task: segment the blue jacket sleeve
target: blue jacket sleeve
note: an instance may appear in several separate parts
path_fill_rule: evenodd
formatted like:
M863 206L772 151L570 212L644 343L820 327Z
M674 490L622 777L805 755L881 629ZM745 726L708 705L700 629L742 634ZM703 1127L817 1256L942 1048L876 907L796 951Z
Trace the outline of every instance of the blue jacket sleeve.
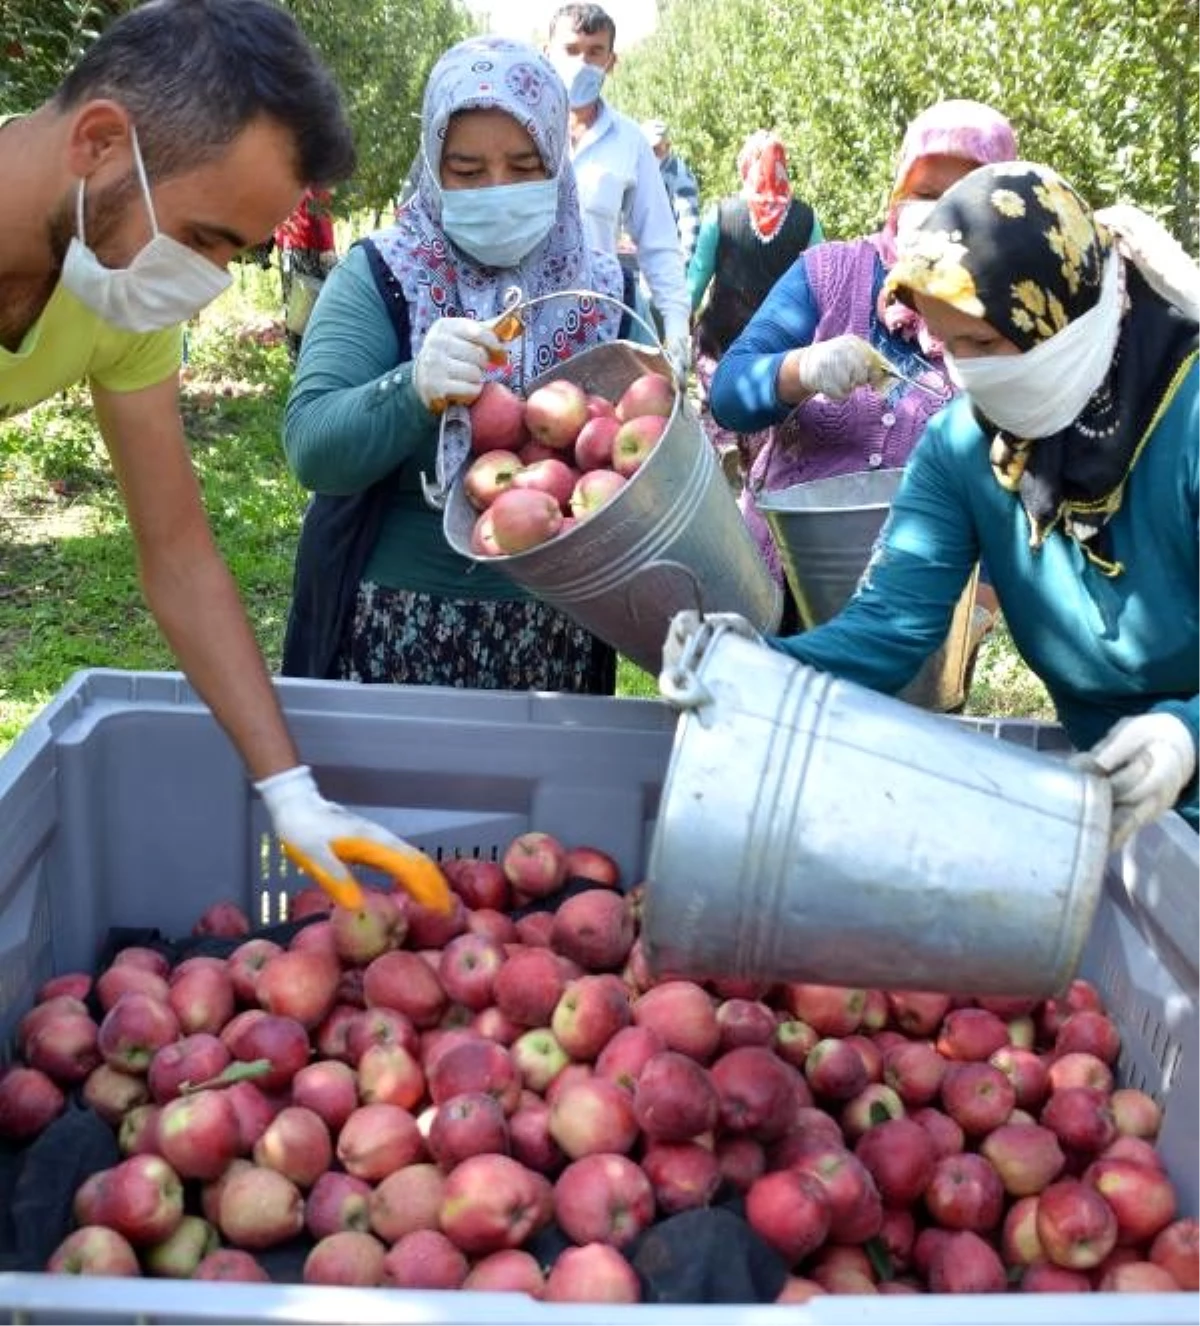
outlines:
M710 410L719 425L739 433L754 433L784 419L794 407L779 399L776 389L780 364L787 351L811 343L818 323L818 311L808 280L803 256L786 271L719 362L710 390Z
M361 248L352 248L326 281L303 338L299 361L285 412L283 443L289 464L302 485L314 492L341 496L365 490L407 458L438 424L417 396L412 383L412 364L398 362L401 349L369 270L367 259Z
M979 545L966 491L938 437L938 426L934 422L914 449L881 534L858 588L841 613L827 623L796 636L770 639L771 646L810 666L892 695L911 681L926 658L944 642L955 606L979 556Z
M718 209L715 204L706 211L701 222L695 249L688 267L687 276L692 313L698 310L714 275L719 234Z

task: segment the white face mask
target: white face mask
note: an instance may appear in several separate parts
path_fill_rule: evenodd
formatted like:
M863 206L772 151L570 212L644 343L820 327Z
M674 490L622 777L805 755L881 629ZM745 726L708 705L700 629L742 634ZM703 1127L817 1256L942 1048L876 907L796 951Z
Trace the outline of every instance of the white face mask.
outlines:
M513 268L546 238L555 220L558 208L558 180L548 179L487 187L441 191L442 221L446 233L453 242L486 267Z
M1114 253L1108 259L1097 304L1044 342L1021 354L957 359L947 351L944 357L948 378L968 395L974 405L998 428L1018 438L1030 440L1052 436L1073 423L1103 381L1110 368L1120 329L1121 313L1120 258Z
M567 88L568 102L571 109L580 109L591 105L599 99L605 76L605 70L596 65L585 62L581 57L559 56L550 61Z
M915 199L903 202L898 207L895 226L897 251L902 251L910 244L915 233L936 206L936 200Z
M61 278L63 285L106 322L124 331L147 333L182 324L229 287L231 275L191 249L159 231L135 129L131 131L134 160L154 235L125 268L106 268L86 244L84 220L84 179L79 180L76 203L77 229L65 256Z

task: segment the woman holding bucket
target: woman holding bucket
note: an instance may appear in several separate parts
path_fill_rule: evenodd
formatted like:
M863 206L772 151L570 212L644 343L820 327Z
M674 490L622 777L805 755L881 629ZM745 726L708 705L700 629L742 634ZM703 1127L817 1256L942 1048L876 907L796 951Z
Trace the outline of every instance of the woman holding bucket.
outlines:
M783 585L783 569L765 520L754 504L755 490L779 490L800 482L873 469L902 467L928 419L951 396L939 345L915 310L896 303L884 289L884 279L896 256L897 238L911 232L946 188L980 164L1011 159L1017 152L1009 121L993 109L975 101L953 100L936 104L914 119L905 133L884 227L877 234L850 241L819 244L805 251L776 285L722 359L711 382L710 407L718 424L745 435L771 428L771 435L754 460L740 504L746 520L773 575ZM895 368L919 387L889 377L879 354Z
M433 69L424 95L419 183L392 226L355 246L331 274L305 335L286 413L283 444L295 474L313 493L301 535L283 665L285 674L380 682L611 693L615 683L614 651L560 613L529 597L504 575L457 555L444 539L441 516L423 498L422 473L434 474L440 416L446 402L473 402L488 378L523 381L620 332L620 306L584 297L545 301L523 315L524 335L503 345L488 323L503 312L507 292L515 285L526 299L556 291L591 291L621 300L625 286L616 259L586 249L567 143L567 98L563 84L545 58L528 45L489 35L451 47Z
M977 558L985 558L1015 644L1048 690L1083 764L1109 777L1113 795L1113 847L1173 806L1197 825L1198 649L1198 330L1200 270L1153 219L1127 206L1094 215L1069 184L1048 167L1018 162L977 169L942 196L890 273L888 286L945 345L947 368L964 393L931 423L911 458L876 551L853 598L837 618L803 635L769 642L801 662L887 693L899 690L944 635L949 614ZM668 661L696 625L682 614L673 622Z

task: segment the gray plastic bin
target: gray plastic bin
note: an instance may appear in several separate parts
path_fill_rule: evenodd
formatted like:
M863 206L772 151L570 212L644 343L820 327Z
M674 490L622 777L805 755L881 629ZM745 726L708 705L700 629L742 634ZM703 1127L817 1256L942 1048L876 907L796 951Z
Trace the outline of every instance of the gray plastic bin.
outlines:
M263 920L281 917L296 879L268 836L266 818L228 741L186 683L175 674L90 671L75 676L0 762L0 1045L6 1044L41 982L56 972L92 965L110 925L152 925L181 934L210 902L232 895ZM517 833L535 826L612 852L635 883L647 854L674 729L674 713L658 702L285 680L277 688L304 759L314 766L325 792L375 816L435 854L497 853ZM0 1319L15 1321L543 1323L782 1326L804 1323L1035 1323L1169 1323L1197 1321L1196 1296L1089 1295L956 1297L820 1298L804 1305L606 1307L541 1304L516 1296L0 1275ZM1080 973L1097 982L1123 1035L1120 1079L1153 1092L1166 1107L1160 1148L1178 1188L1184 1213L1196 1213L1200 1122L1197 1052L1197 839L1181 821L1171 818L1143 833L1112 867ZM997 737L1048 750L1066 749L1054 726L1021 721L961 720Z

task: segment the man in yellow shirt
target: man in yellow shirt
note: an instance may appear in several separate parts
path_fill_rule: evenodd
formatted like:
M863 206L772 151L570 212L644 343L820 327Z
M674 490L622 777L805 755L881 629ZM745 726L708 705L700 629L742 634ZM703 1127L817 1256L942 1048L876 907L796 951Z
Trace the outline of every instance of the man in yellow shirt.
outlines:
M229 285L227 265L239 250L267 239L309 186L329 186L350 176L356 162L352 138L335 82L290 16L270 0L151 0L111 24L42 107L0 126L0 418L16 413L70 384L86 378L134 535L145 599L187 676L237 746L266 804L286 851L338 900L354 906L361 896L343 861L379 864L429 901L443 899L436 870L424 857L380 827L323 799L299 758L232 578L214 543L186 446L178 399L181 325Z

